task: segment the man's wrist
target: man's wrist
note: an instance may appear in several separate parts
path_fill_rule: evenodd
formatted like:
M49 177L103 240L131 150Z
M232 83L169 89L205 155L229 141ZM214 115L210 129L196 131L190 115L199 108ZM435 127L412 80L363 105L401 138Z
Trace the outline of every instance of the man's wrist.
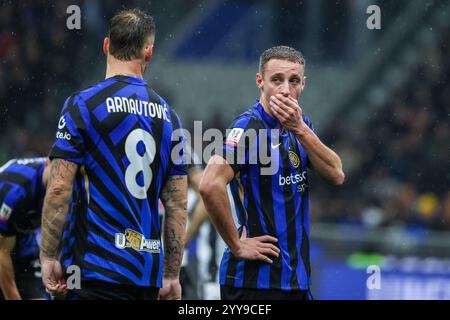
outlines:
M59 254L57 253L52 252L45 249L46 248L41 247L40 250L40 259L54 260L58 260L59 258Z
M167 280L174 281L179 281L179 273L175 274L176 273L163 273L163 278Z
M231 245L229 246L230 250L233 255L237 256L241 248L241 240L239 239Z
M180 271L181 267L179 264L178 266L170 265L166 260L165 262L165 266L163 272L163 278L167 279L171 279L175 280L179 279Z
M310 129L307 125L303 123L301 126L294 131L295 136L299 139L303 138L308 134Z

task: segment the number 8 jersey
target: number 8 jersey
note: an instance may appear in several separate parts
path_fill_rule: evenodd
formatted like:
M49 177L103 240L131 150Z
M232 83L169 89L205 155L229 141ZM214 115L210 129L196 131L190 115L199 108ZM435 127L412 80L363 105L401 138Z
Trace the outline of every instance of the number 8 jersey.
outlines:
M122 284L162 287L163 261L160 224L158 216L158 201L161 189L168 175L186 175L181 146L183 135L173 134L175 130L181 129L181 122L176 114L159 95L154 92L143 79L118 75L108 79L83 91L73 94L65 102L56 133L56 141L48 157L65 159L79 165L70 207L63 236L61 262L65 271L71 265L77 265L81 271L82 281L93 279Z

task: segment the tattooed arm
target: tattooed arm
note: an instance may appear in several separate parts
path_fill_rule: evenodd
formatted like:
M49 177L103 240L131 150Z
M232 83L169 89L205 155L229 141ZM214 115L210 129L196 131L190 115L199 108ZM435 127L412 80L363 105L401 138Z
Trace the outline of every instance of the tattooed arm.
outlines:
M68 211L69 204L72 193L73 182L78 168L77 164L61 159L53 159L50 164L50 168L49 179L46 194L44 201L42 217L42 240L40 258L41 256L42 274L42 278L45 286L50 292L56 294L61 293L66 289L59 258L62 234Z
M164 235L164 260L163 287L160 291L160 299L181 299L181 287L179 283L179 275L184 248L184 240L187 215L186 211L187 207L187 177L180 175L174 175L169 177L164 186L161 195L161 199L165 208Z

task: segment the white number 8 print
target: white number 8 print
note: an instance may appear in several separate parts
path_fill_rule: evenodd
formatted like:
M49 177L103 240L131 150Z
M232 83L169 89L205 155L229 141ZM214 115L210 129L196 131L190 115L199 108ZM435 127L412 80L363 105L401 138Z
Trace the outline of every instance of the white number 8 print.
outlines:
M125 182L128 189L135 198L142 199L147 198L147 192L151 184L152 178L152 171L150 166L155 157L156 149L154 138L148 132L141 129L134 129L128 136L125 143L125 152L130 162L130 163L125 172ZM138 154L137 147L139 142L143 143L145 147L145 151L143 155ZM137 182L137 176L141 171L143 175L144 186L139 185Z

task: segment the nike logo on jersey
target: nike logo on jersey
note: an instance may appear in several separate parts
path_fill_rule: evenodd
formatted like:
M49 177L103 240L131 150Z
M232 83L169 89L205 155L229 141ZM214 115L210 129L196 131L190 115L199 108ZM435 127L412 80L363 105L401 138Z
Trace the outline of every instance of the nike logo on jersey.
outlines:
M271 145L271 148L274 149L278 148L281 144L280 142L279 144L275 145Z

